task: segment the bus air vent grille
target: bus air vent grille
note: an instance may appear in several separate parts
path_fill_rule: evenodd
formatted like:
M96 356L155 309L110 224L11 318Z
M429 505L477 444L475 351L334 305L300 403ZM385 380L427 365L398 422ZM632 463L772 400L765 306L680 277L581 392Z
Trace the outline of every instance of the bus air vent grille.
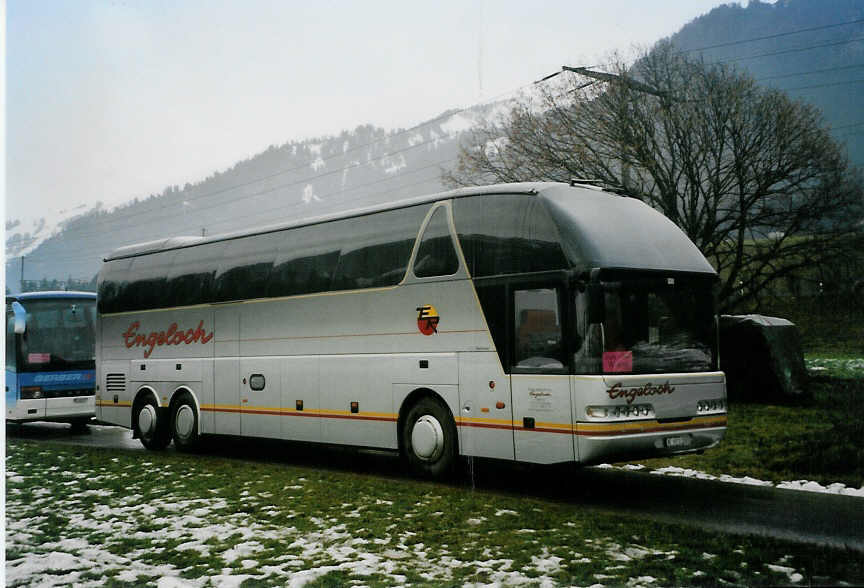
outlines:
M125 392L126 382L125 374L121 373L115 373L111 374L106 374L106 392L115 392L120 393Z

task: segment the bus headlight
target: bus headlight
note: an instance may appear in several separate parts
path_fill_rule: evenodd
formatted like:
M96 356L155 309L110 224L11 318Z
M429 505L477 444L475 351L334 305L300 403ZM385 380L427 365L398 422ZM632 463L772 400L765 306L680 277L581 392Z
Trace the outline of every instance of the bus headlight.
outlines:
M586 407L586 414L589 419L618 420L625 420L648 419L655 417L653 406L649 404L641 404L639 405L590 406Z
M22 386L21 389L21 400L38 399L43 397L41 386Z

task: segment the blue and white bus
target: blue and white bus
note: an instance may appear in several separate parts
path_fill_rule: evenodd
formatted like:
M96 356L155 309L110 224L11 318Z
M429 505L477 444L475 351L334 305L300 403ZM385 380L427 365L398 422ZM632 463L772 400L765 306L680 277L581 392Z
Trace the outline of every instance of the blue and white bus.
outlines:
M75 430L83 428L95 414L94 401L95 335L96 293L63 291L59 292L35 292L6 297L6 422L49 421L70 422Z

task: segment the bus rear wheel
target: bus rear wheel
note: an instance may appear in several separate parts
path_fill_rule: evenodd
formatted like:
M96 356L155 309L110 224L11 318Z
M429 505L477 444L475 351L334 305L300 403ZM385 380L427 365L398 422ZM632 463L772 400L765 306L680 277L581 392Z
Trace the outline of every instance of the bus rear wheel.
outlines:
M198 415L194 400L185 392L173 406L171 424L171 431L175 446L179 450L189 452L194 450L197 446L199 441L198 424Z
M422 477L440 479L452 475L457 457L457 438L455 425L449 410L437 399L426 396L418 400L408 411L402 423L401 448L402 456L411 470Z
M138 401L133 410L132 421L135 432L144 447L150 450L162 450L170 443L171 439L164 412L160 410L153 397Z

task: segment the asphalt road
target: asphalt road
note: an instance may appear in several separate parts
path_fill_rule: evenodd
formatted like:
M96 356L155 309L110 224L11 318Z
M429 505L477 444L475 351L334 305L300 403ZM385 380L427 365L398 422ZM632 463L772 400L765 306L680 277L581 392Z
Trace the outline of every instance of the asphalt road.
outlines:
M549 500L576 504L663 521L680 523L728 533L753 534L844 548L864 553L864 498L853 497L649 474L640 472L591 468L550 468L481 460L467 463L466 473L455 483L475 491L527 495ZM243 439L218 439L208 448L208 453L239 459L248 459L346 471L361 471L380 476L403 477L398 459L391 453L330 448L313 445ZM67 424L31 423L22 426L6 425L7 437L85 446L114 448L142 453L146 451L127 429L92 425L86 433L72 433Z

